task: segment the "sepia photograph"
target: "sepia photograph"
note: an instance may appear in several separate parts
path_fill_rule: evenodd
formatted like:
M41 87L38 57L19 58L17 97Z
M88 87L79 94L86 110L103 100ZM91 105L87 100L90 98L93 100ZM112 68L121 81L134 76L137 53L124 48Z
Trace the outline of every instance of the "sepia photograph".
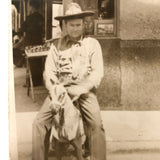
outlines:
M52 0L9 0L9 24L10 29L9 36L10 41L9 60L9 109L9 159L12 160L160 160L160 46L160 0Z

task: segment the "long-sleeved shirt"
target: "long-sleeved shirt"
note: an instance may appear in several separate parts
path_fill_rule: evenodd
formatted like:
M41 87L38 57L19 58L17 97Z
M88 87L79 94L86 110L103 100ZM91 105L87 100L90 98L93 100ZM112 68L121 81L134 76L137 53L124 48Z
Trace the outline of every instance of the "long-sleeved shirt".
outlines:
M63 38L58 40L56 44L52 44L47 57L46 59L45 68L44 80L45 80L46 87L49 91L52 88L53 84L57 84L61 83L65 86L74 84L75 85L79 87L86 88L84 89L88 91L94 88L94 87L97 88L100 83L103 76L103 64L102 51L99 43L96 39L88 37L85 37L79 41L75 43L71 42L69 37L67 36Z

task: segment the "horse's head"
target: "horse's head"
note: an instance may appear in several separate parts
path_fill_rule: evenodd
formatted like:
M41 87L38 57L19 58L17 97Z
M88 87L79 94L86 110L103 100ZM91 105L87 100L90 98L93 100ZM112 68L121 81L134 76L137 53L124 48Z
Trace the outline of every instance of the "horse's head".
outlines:
M53 84L53 83L52 79L51 82L53 85L51 89L50 90L50 94L49 92L50 96L50 101L51 99L50 107L53 114L56 114L62 110L62 106L64 105L66 99L66 95L67 93L64 87L62 86L64 85L57 84Z

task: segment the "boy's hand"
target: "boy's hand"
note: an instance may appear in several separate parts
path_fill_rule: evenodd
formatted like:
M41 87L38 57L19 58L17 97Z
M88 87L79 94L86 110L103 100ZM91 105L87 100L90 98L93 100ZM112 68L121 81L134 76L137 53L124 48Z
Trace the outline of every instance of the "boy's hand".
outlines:
M87 93L88 92L85 88L77 86L71 85L73 86L67 87L66 88L66 89L68 93L72 100L73 101L77 100L81 95Z

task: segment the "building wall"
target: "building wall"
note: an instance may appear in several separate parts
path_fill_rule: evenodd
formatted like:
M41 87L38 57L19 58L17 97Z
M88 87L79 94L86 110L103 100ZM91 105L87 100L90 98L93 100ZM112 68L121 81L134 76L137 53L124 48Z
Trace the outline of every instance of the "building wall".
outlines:
M160 97L159 99L160 91L160 68L159 70L160 64L160 31L160 0L120 0L120 29L119 27L121 41L120 44L120 73L121 77L120 79L121 83L120 90L121 90L120 101L121 109L126 110L160 110Z
M120 2L120 38L123 39L128 40L133 39L131 40L138 39L160 39L160 14L160 0L119 0Z
M121 56L120 64L121 68L121 104L123 109L130 110L159 110L160 108L160 55L160 48L158 47L131 47L127 48L121 48L120 54Z
M101 45L103 54L104 66L104 77L98 90L98 92L97 94L101 109L120 109L121 88L120 66L120 41L116 39L110 40L112 39L99 39L99 41Z
M108 110L160 110L160 52L160 48L158 45L157 41L150 40L134 41L132 40L123 42L119 40L112 39L98 39L102 47L104 62L104 68L105 72L104 77L100 86L98 90L98 98L100 105L101 109Z

